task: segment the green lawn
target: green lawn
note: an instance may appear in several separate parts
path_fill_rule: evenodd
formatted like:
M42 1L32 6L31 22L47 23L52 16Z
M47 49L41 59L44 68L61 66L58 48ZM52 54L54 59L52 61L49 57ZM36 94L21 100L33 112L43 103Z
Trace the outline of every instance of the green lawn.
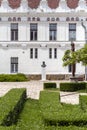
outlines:
M59 98L59 92L50 92L45 90L40 93L40 98L39 100L27 99L25 103L24 102L24 107L21 113L20 114L17 124L16 124L12 126L6 127L0 126L0 130L87 130L87 96L80 96L80 104L78 105L63 104L63 102L61 105Z

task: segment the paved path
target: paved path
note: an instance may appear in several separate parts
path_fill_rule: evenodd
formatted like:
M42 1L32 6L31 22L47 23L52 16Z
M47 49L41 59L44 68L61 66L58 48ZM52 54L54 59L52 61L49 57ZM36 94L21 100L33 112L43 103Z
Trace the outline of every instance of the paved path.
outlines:
M60 102L64 103L73 104L74 105L75 104L79 104L79 93L73 92L60 92Z
M29 81L30 82L0 82L0 97L6 94L10 89L15 88L26 88L27 92L27 97L30 98L35 99L39 99L40 90L41 92L43 89L43 85L44 81ZM59 81L56 81L57 85L58 88L59 86ZM56 82L54 81L45 81L46 82Z
M31 81L27 82L0 82L0 97L6 94L10 89L15 88L26 88L27 92L27 97L30 98L35 99L39 99L40 91L44 90L43 89L43 81ZM60 92L60 101L64 103L75 104L79 104L79 94L74 92L75 93L64 92ZM57 83L57 87L59 87L59 83L62 81L45 81L48 82L56 82Z
M43 82L41 81L37 82L39 81L31 81L29 82L0 82L0 97L6 94L10 89L15 88L26 88L27 92L27 97L34 99L39 99L40 90L41 92L43 89Z

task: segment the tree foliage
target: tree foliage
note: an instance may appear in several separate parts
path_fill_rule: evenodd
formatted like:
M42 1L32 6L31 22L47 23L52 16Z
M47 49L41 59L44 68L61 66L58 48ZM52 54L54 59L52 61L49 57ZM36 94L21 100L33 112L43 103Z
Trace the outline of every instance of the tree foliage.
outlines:
M76 63L80 63L80 61L83 65L87 65L87 45L84 46L84 47L80 49L75 51L75 52L70 51L72 50L66 50L62 59L63 61L63 66L66 66L71 64L71 65Z

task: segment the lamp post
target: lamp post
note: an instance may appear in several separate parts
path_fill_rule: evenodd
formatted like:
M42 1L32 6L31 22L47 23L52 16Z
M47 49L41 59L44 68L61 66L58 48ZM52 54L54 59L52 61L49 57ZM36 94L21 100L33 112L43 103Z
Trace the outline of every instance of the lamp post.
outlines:
M81 24L85 31L85 44L87 44L87 29L85 25L83 24L83 20L81 20ZM87 66L85 66L85 79L87 82Z
M74 64L72 64L72 77L75 77L75 71L76 65ZM71 51L74 52L75 50L75 45L73 41L71 41Z

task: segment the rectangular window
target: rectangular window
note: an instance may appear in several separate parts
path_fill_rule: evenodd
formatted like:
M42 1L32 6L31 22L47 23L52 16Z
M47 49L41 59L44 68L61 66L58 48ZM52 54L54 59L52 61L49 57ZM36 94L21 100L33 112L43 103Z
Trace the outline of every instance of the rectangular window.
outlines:
M53 25L53 23L49 25L49 40L51 41L55 41L56 40L57 32L57 24L54 23Z
M33 48L30 48L30 58L33 59Z
M70 23L69 26L69 39L70 41L74 40L75 42L76 38L76 24L74 23Z
M52 56L52 48L49 48L49 57L51 60Z
M68 72L72 72L72 65L69 65L68 68Z
M56 60L57 56L57 48L54 48L54 57Z
M18 71L18 57L11 57L11 73L17 73Z
M35 59L39 58L38 57L38 50L39 49L35 48Z
M11 23L11 41L18 41L18 23Z
M37 24L30 24L30 40L32 41L36 41L37 39Z
M34 59L33 58L37 59L38 57L38 49L36 48L32 49L34 48L30 48L30 59Z

